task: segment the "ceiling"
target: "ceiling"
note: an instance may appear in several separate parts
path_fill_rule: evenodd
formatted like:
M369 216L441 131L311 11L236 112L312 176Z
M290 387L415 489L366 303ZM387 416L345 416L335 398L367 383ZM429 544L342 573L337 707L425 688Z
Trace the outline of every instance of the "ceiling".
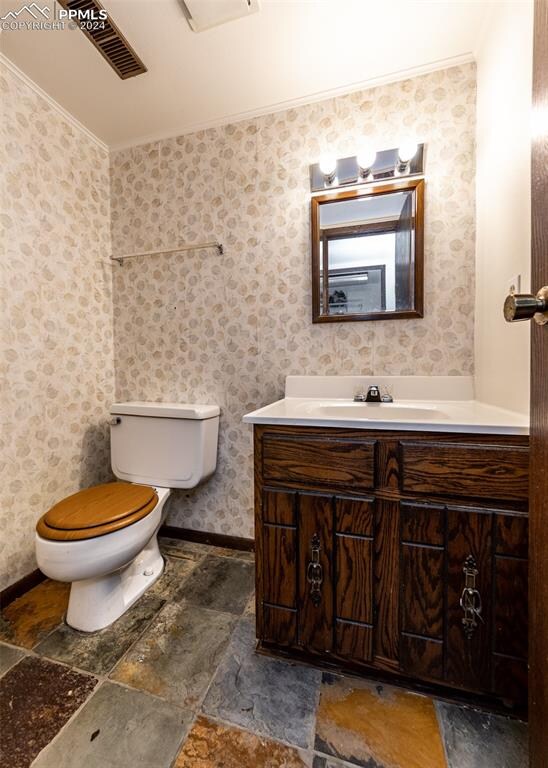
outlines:
M384 82L470 59L491 3L480 0L443 2L439 0L261 0L259 13L197 33L190 30L179 0L103 0L103 5L148 68L148 72L122 82L79 30L11 30L0 33L0 50L19 69L109 147L127 146L163 138ZM23 5L23 0L0 0L0 16ZM42 0L39 5L52 7L55 0Z

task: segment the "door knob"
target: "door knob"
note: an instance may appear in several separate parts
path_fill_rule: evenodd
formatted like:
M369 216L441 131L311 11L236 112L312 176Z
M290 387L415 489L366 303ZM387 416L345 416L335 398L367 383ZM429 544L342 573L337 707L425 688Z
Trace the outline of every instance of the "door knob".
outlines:
M507 296L504 305L504 317L507 322L514 322L533 318L537 324L543 325L548 323L548 286L543 286L535 296L531 294L511 294Z

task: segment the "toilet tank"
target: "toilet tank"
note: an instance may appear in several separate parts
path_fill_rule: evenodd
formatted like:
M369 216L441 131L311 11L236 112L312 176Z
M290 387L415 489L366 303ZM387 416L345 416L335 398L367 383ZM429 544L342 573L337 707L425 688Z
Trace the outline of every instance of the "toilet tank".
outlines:
M131 482L169 488L191 488L212 475L216 468L219 416L221 410L215 405L138 402L114 403L111 408L111 466L116 477Z

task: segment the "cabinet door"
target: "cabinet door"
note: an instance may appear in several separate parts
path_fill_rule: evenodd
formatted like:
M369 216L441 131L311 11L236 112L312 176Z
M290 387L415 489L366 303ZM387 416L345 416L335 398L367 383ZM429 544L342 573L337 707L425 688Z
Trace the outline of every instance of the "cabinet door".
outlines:
M333 648L333 517L334 504L332 496L303 493L299 493L298 533L299 545L299 577L298 640L300 645L315 652L330 653Z
M401 667L406 673L423 678L444 681L466 689L486 692L490 689L491 619L492 525L493 515L488 511L401 502L401 578L400 601L401 631Z
M372 660L373 636L373 557L374 499L335 498L335 560L336 564L335 603L336 616L335 623L335 633L336 651L338 655L356 661L368 661Z
M520 703L526 700L527 680L527 518L523 513L466 507L438 506L433 504L401 502L400 662L402 670L416 677L442 681L467 690L494 694Z
M294 645L297 639L297 539L296 516L296 493L268 490L263 493L263 516L261 549L262 553L261 562L256 565L261 568L261 578L262 590L259 609L259 632L261 639L281 645Z
M495 540L493 642L492 671L493 693L524 705L527 701L528 669L527 664L528 626L528 564L527 560L528 544L528 521L525 515L498 513L495 517Z
M442 506L402 502L401 507L401 543L400 624L401 628L400 651L400 661L402 669L409 674L426 679L444 680L444 580L446 556L445 545L445 510Z
M490 689L491 637L492 617L492 528L493 514L486 512L447 507L447 576L446 681L469 690L486 691Z

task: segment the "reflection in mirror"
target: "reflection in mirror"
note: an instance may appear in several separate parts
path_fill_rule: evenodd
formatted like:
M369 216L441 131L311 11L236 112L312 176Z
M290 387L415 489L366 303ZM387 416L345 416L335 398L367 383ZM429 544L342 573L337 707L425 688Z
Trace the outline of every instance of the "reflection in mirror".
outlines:
M422 316L422 195L418 199L417 188L422 192L422 181L413 181L365 192L353 191L313 199L313 266L315 302L314 321L373 319L393 317Z

